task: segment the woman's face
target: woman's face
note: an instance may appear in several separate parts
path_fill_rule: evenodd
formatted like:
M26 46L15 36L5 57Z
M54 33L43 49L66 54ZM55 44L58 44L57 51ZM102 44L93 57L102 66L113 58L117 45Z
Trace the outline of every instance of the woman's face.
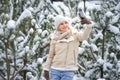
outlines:
M59 25L58 30L64 32L68 30L69 29L68 25L69 26L68 22L64 21L66 22L63 22Z

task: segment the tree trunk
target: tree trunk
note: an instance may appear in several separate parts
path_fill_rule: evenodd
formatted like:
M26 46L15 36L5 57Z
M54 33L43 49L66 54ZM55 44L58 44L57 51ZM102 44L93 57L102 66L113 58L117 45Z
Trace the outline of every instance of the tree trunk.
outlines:
M7 80L10 80L10 63L7 50L9 46L8 42L5 38L4 42L5 46L5 49L6 61L7 73Z
M27 53L25 53L25 58L23 60L24 62L24 66L26 66L27 62ZM24 69L23 76L23 80L26 80L26 75L27 71L25 70Z
M83 0L84 4L84 11L86 14L86 0Z
M105 36L106 26L103 30L102 35L103 33L103 37L102 46L102 52L101 56L104 61L104 56L105 44ZM103 64L100 68L101 72L101 78L103 78Z

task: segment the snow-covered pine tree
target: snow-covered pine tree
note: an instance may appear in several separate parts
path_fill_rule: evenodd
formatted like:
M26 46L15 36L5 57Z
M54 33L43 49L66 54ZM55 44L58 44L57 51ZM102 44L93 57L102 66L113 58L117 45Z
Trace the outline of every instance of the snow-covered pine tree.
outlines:
M120 1L118 4L116 1L110 0L104 0L101 4L101 8L99 9L95 9L92 11L91 12L92 20L96 23L94 28L93 29L91 39L89 39L89 43L85 42L82 43L82 46L85 47L86 47L87 51L82 50L84 54L81 54L81 58L79 59L83 62L79 63L82 64L83 68L83 70L81 70L81 72L85 77L86 78L92 80L97 80L99 78L104 78L106 80L119 80L120 78L119 76L120 72L120 66L119 68L120 62L119 57L120 49L119 44L120 46L120 40L119 42L120 34L120 17L120 13L119 15L120 10L118 6L120 6ZM85 62L87 63L84 63Z
M49 41L47 38L51 29L51 24L47 24L52 22L52 21L50 15L48 18L48 14L45 14L46 9L47 5L48 2L49 5L50 1L46 2L47 1L41 0L42 1L37 0L33 1L25 0L26 1L21 1L7 0L9 1L4 0L4 1L2 0L0 4L1 9L0 14L0 54L0 79L11 80L16 79L20 80L22 79L26 80L33 79L39 79L41 74L41 62L39 62L39 61L41 57L41 61L43 59L42 57L47 53L48 49L47 47L49 43ZM39 58L38 62L37 60ZM51 22L49 22L50 20ZM37 61L38 63L36 63Z
M67 1L69 0L64 0L64 4L68 7L70 16L72 18L76 17L78 14L79 8L78 10L78 5L80 1L83 1L81 0L71 0ZM83 6L82 4L81 6Z
M2 79L6 80L21 79L25 78L26 72L24 68L26 68L25 67L27 63L27 46L28 46L27 43L28 43L30 39L30 34L32 33L27 33L26 29L27 30L29 30L28 25L29 25L29 20L32 16L29 12L31 11L27 10L24 10L26 1L16 1L10 0L8 1L4 0L6 1L2 1L1 6L3 11L0 13L3 15L0 15L1 19L0 24L1 24L0 28L2 32L1 33L0 42L1 45L0 50L1 60L0 60L2 63L0 66L1 70L0 72ZM22 4L23 6L19 5ZM5 7L2 7L3 5ZM27 16L25 15L26 13L27 15ZM23 11L23 15L22 13ZM24 18L23 16L24 14ZM27 22L28 24L26 24ZM21 44L23 45L20 45ZM24 69L24 72L23 70Z

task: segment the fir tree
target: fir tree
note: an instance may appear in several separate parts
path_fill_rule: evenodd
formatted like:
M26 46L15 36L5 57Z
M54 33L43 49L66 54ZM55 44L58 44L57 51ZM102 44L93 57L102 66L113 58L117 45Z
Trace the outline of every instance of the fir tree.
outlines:
M82 63L85 68L85 71L81 72L82 73L86 76L85 77L91 80L95 80L99 78L105 78L107 80L118 80L120 77L118 76L119 74L119 70L120 68L118 68L119 60L119 53L120 49L119 45L120 45L118 38L120 38L119 33L120 28L119 26L120 20L118 16L119 16L119 11L117 7L118 6L119 6L116 1L110 0L109 1L105 0L104 0L101 5L101 8L99 9L95 9L92 11L91 12L92 20L96 23L94 28L93 29L92 35L90 41L89 39L89 43L85 43L84 42L83 47L86 47L87 51L83 51L86 53L84 54L82 54L82 60L81 65ZM88 63L83 63L86 62Z

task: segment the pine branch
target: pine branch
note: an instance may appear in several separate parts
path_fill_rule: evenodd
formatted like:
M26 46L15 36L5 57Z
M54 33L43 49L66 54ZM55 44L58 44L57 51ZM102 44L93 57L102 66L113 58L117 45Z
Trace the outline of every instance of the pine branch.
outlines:
M14 78L18 73L19 75L19 72L27 65L25 65L15 73L10 79L10 80L14 80Z

